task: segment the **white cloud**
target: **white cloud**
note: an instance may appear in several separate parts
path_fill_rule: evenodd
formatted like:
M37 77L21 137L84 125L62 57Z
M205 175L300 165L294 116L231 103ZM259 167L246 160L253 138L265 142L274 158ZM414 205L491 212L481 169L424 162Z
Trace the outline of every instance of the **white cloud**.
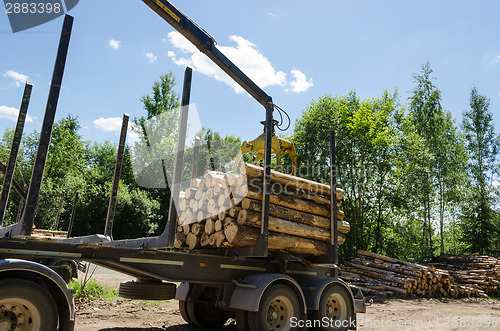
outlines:
M13 86L20 87L22 82L23 84L28 80L28 76L20 73L18 73L12 70L9 70L2 76L13 79L14 81L12 84Z
M306 75L299 70L293 69L291 73L294 78L295 79L290 82L291 88L292 86L291 91L295 93L299 93L307 91L309 88L313 86L313 82L312 78L308 79L307 79ZM284 90L288 92L291 90L289 89Z
M197 53L198 49L188 40L178 32L174 31L170 31L167 36L170 42L173 46L177 48L184 53Z
M277 15L271 12L267 12L267 15L271 17L276 17Z
M93 121L94 126L98 129L105 132L120 132L121 130L123 118L117 117L111 117L107 118L99 118ZM136 132L138 131L137 126L133 123L129 121L127 131L127 135L130 141L136 141L140 138ZM88 129L87 125L82 127Z
M19 113L19 109L12 107L4 106L0 106L0 118L2 118L15 122L17 122L18 117ZM26 117L25 122L32 122L33 118L27 114Z
M112 117L108 118L99 118L93 121L94 126L98 129L105 132L109 132L116 131L120 132L122 123L122 118L118 117Z
M116 39L111 39L108 41L108 45L114 49L117 50L119 49L121 45L121 41L115 40Z
M233 35L228 39L236 44L235 46L217 46L226 56L258 85L262 88L275 85L283 87L287 85L287 73L275 69L270 62L256 47L256 45L242 37ZM175 52L169 50L168 55L174 63L180 66L190 65L194 69L208 76L225 83L230 86L238 93L242 93L243 89L239 85L208 58L178 32L170 32L168 36L170 43L181 52L189 55L189 57L177 57Z
M146 53L146 57L148 58L150 63L152 63L156 62L157 58L157 56L152 53Z

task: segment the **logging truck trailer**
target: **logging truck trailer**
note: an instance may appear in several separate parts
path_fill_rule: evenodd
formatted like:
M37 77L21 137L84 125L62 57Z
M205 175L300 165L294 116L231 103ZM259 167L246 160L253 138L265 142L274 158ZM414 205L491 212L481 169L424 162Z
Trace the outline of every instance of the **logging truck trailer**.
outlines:
M239 331L284 330L304 330L311 328L322 330L344 330L356 328L356 313L365 312L366 303L361 291L355 291L338 277L337 208L335 189L336 179L333 170L331 174L331 247L325 255L312 258L297 257L283 252L268 251L271 141L274 105L271 98L254 83L215 47L215 40L166 0L142 0L195 45L228 74L266 109L266 141L264 163L262 213L260 236L255 247L201 249L194 251L172 251L178 215L172 201L166 226L161 236L121 240L112 240L114 204L123 154L123 129L118 150L110 201L104 234L49 240L41 240L31 235L41 184L69 42L73 17L65 17L37 153L22 217L18 223L0 228L0 330L75 330L75 308L72 295L61 275L61 269L46 261L85 261L129 275L136 280L120 283L119 295L126 298L160 300L178 299L181 316L187 323L200 328L218 330L229 318L234 317ZM171 190L172 196L179 195L179 180L183 162L183 140L179 138ZM185 136L187 111L181 111L178 137ZM189 104L190 75L184 82L183 105ZM334 138L331 134L331 166L335 163Z

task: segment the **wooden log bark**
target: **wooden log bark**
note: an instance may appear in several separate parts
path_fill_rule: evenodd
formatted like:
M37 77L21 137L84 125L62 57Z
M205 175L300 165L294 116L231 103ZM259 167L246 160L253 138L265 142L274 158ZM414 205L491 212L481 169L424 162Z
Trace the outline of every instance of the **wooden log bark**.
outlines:
M206 247L209 246L210 242L210 236L209 234L205 232L206 233L202 233L200 239L200 244L202 247Z
M270 196L270 203L276 205L309 213L326 217L329 217L330 213L330 209L329 206L293 197L286 194L282 193L278 195L272 194ZM244 196L256 200L262 200L262 189L255 186L250 185L248 186L243 186L239 187L236 193L240 196Z
M314 240L288 235L269 232L268 243L269 250L284 251L301 256L316 256L325 254L330 245L322 241ZM233 222L224 228L224 233L229 244L236 247L250 247L256 244L260 234L260 230L256 228L244 226L239 226Z
M186 235L183 233L178 232L176 233L175 234L174 243L174 247L178 249L185 245L186 241Z
M299 189L291 188L286 185L280 184L282 183L271 182L271 189L279 194L282 192L297 198L313 201L320 204L329 205L330 203L330 199L331 198L316 194L313 194L308 191L303 189ZM262 183L263 181L261 177L249 176L247 179L247 185L251 185L255 186L262 187Z
M330 229L330 218L308 213L272 204L270 204L270 215L288 220L325 229ZM258 212L262 212L262 201L246 198L241 201L241 208ZM337 214L338 223L337 224L339 231L343 233L348 233L350 229L350 226L348 222L341 221L344 217L344 213L340 210Z
M319 228L304 224L282 219L274 216L269 216L269 231L281 233L301 237L328 242L330 241L330 230ZM243 209L238 215L237 222L240 225L245 225L260 228L261 224L261 214ZM345 241L344 235L339 232L339 243Z
M330 195L330 186L328 185L319 183L302 178L287 174L271 170L271 182L281 183L279 184L285 185L290 188L298 189L302 189L308 191L312 194L320 194L329 197ZM242 174L263 177L263 168L261 167L245 163L240 168ZM338 200L342 199L344 195L344 191L338 188L336 190Z

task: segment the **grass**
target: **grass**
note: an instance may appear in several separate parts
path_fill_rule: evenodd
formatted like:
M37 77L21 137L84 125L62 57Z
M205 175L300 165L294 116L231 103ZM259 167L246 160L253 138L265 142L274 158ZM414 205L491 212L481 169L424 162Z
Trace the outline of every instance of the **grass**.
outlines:
M69 288L75 291L74 298L79 299L85 301L90 301L98 299L105 299L110 300L118 298L118 294L116 290L113 289L111 290L100 284L91 278L90 280L85 281L71 281L69 284Z

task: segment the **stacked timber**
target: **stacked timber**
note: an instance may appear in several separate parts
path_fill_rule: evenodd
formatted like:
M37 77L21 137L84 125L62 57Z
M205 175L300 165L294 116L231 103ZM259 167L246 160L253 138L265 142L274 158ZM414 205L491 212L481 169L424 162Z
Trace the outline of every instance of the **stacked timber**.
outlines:
M216 247L255 247L260 235L263 191L263 168L244 163L241 170L242 174L229 174L213 171L207 171L202 178L193 179L189 188L182 192L177 206L179 215L174 247L192 249ZM325 254L330 246L331 237L330 204L330 186L271 170L271 185L268 247L270 251L281 251L302 256L316 256ZM338 203L337 221L338 233L338 244L345 242L345 235L350 229L349 223L344 220L344 215ZM336 195L338 200L342 199L344 192L337 188Z
M357 257L349 262L341 268L341 278L360 288L371 292L376 291L380 291L384 293L391 293L404 296L411 295L430 297L452 297L454 298L476 296L474 297L487 297L486 291L476 286L469 284L457 283L452 275L448 270L438 269L434 266L428 266L389 257L365 251L359 250Z
M432 259L430 265L447 271L454 279L456 284L465 287L472 287L489 295L497 294L499 290L500 278L500 259L488 256L482 256L478 254L474 254L472 255L441 255Z

